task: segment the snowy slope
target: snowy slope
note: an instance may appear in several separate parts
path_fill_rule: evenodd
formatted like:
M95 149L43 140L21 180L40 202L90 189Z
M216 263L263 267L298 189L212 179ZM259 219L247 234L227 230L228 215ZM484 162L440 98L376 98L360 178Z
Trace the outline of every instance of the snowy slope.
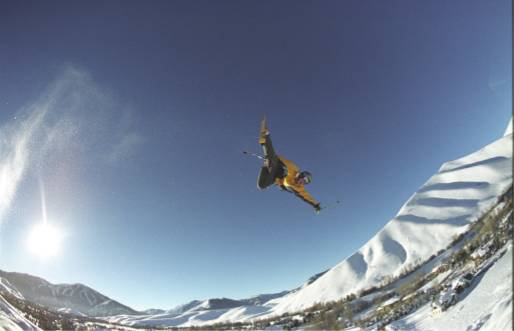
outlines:
M513 128L513 119L511 118L504 134L504 136L506 136L510 134L512 134Z
M485 331L512 330L512 246L510 246L505 254L484 274L477 281L477 285L467 291L464 298L445 312L438 315L432 315L429 303L414 313L387 326L386 330L451 330L474 331L478 330Z
M293 293L269 303L274 314L297 311L307 308L315 303L341 299L345 295L380 284L384 276L397 275L408 266L427 259L433 254L446 247L451 241L453 236L466 230L469 223L478 219L481 214L497 202L497 198L512 185L512 134L501 138L476 152L456 160L445 163L405 204L391 221L358 251L324 274L314 282Z
M21 330L38 330L40 329L31 322L24 317L23 313L19 311L3 298L2 293L6 293L10 295L19 299L23 299L23 296L4 278L0 277L0 330L14 331Z
M270 312L270 308L262 305L265 302L283 295L288 292L273 294L266 294L253 297L249 299L237 300L233 300L224 298L220 299L210 299L202 301L193 301L185 305L180 306L163 313L140 316L128 315L119 315L106 318L109 322L133 326L136 325L149 327L158 326L186 326L206 325L223 322L234 322L247 321Z
M0 295L0 330L10 331L33 330L41 330L31 322L26 319L23 315L23 313L19 311L11 305Z
M0 277L0 292L5 292L19 299L24 299L22 295L15 287L11 285L7 279Z

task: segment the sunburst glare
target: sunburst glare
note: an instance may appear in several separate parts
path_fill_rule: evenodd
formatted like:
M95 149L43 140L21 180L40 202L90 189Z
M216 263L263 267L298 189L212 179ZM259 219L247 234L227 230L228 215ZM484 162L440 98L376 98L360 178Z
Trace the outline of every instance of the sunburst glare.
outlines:
M60 252L61 248L61 244L63 236L62 232L54 226L46 222L42 222L35 225L32 229L27 240L27 246L31 252L39 257L44 259L56 256Z
M45 193L43 182L40 177L39 184L41 201L42 221L34 225L27 239L27 246L30 252L42 259L50 258L55 256L60 252L63 235L62 231L48 222L47 215Z

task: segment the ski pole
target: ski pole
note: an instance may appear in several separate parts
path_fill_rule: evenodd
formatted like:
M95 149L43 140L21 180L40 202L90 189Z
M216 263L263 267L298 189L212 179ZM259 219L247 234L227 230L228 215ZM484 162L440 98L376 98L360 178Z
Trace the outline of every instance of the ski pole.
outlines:
M337 207L338 204L340 204L340 200L336 200L335 202L330 203L325 206L321 207L321 210L333 208Z
M243 153L244 154L256 157L262 160L266 160L264 159L266 158L258 154L246 151L242 151Z

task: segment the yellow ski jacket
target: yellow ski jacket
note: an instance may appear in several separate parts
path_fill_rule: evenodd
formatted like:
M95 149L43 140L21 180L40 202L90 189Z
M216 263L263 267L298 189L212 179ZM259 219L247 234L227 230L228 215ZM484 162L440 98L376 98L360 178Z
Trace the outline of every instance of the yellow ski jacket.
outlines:
M296 177L300 172L298 167L291 161L286 159L281 156L278 156L279 159L286 167L287 176L283 178L275 178L275 184L279 186L283 189L285 189L293 193L301 199L315 207L318 206L319 208L319 203L305 190L304 185L296 182Z

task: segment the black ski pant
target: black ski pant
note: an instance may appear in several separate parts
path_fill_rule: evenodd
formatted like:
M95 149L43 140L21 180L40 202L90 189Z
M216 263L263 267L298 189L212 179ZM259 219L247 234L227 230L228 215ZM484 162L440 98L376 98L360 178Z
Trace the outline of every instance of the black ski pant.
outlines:
M267 161L267 165L265 164L261 169L259 174L257 186L261 190L266 188L273 184L274 184L276 178L281 178L285 177L284 164L280 161L273 148L270 136L269 134L265 136L265 143L261 145L263 149L264 156Z

